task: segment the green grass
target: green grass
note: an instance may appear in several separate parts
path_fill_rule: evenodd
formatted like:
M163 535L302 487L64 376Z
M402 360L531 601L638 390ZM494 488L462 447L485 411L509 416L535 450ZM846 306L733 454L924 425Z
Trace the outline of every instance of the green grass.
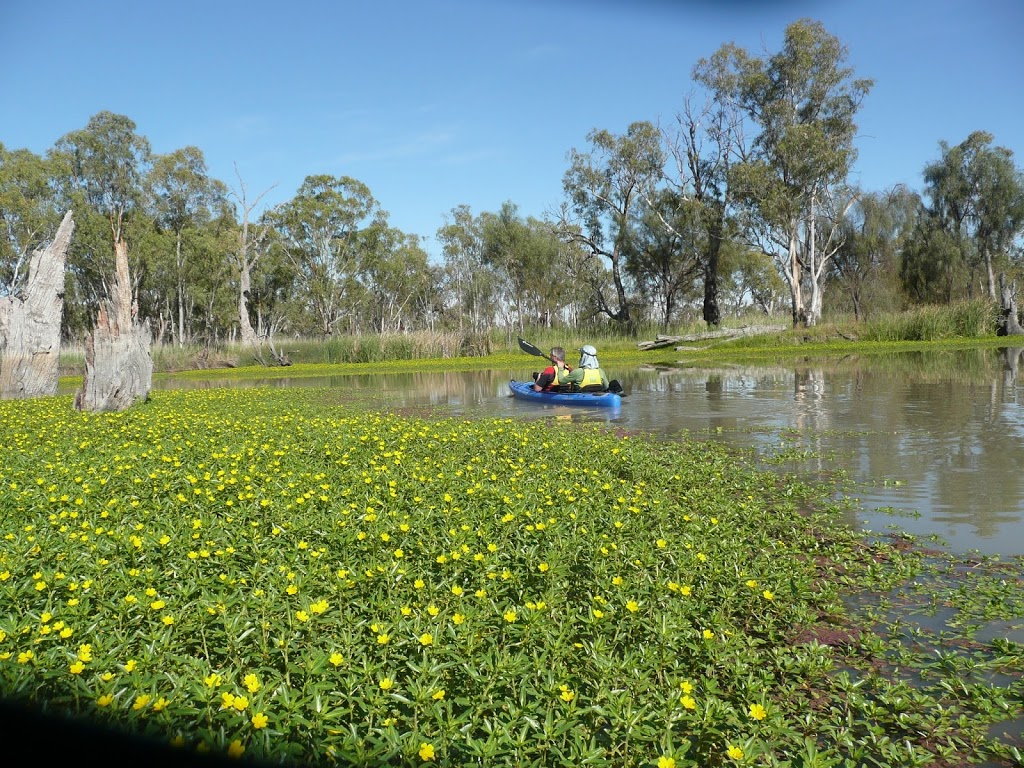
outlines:
M937 578L955 565L892 541L869 542L840 524L832 490L758 471L716 445L624 438L598 428L498 421L427 420L374 412L339 389L161 391L129 412L100 415L75 412L66 397L0 402L7 443L0 466L0 695L198 749L297 764L709 766L758 765L937 765L950 754L1012 763L1014 739L988 735L988 728L1021 716L1022 648L1007 641L974 642L976 627L993 616L1021 621L1020 569L980 562L959 583ZM876 597L858 614L843 601L851 593L889 594L906 583L927 585L921 604L957 607L959 645L905 640Z

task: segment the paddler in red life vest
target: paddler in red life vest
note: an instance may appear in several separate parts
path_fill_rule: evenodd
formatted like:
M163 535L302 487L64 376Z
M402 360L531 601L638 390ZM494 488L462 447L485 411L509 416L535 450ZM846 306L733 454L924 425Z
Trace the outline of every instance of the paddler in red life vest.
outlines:
M552 364L538 374L532 387L533 391L558 391L563 388L568 389L571 383L568 377L573 369L565 363L566 354L563 347L552 347L550 357Z

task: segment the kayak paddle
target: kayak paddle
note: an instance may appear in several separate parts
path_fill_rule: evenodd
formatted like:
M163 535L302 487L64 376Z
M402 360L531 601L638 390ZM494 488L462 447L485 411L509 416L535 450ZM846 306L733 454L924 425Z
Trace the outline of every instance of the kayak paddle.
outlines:
M552 358L540 350L539 348L520 337L517 337L518 344L523 351L529 354L542 357L554 364ZM572 371L573 367L566 362L565 366L567 370Z

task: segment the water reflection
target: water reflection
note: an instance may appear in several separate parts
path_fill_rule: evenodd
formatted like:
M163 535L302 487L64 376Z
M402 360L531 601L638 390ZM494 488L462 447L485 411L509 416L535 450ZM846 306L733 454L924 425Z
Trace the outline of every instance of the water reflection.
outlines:
M623 384L627 394L620 409L540 405L511 398L507 382L530 377L529 360L522 369L461 372L193 381L179 378L157 379L155 389L206 386L330 387L339 402L355 401L391 411L450 416L550 419L596 422L668 438L681 435L720 441L764 459L788 457L784 469L809 475L844 470L854 484L847 492L860 501L857 523L876 532L893 526L920 536L937 535L955 551L1024 556L1024 417L1022 385L1017 374L1024 348L921 352L809 362L786 366L643 367L630 370L607 368Z

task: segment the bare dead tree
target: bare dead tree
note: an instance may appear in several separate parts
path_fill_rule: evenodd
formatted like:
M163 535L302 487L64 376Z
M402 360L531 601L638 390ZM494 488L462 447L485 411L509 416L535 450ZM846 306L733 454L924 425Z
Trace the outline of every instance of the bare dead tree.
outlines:
M119 237L114 241L115 257L115 279L108 298L101 302L95 327L86 338L85 347L86 369L81 389L75 394L74 405L76 409L87 411L123 411L138 402L147 400L152 386L151 333L148 320L139 321L137 303L134 299L132 284L128 263L128 248L124 240Z
M0 298L0 399L15 399L54 395L58 391L60 336L64 302L64 281L66 256L75 227L72 212L68 211L49 246L34 251L30 260L27 280L22 291L17 294Z

